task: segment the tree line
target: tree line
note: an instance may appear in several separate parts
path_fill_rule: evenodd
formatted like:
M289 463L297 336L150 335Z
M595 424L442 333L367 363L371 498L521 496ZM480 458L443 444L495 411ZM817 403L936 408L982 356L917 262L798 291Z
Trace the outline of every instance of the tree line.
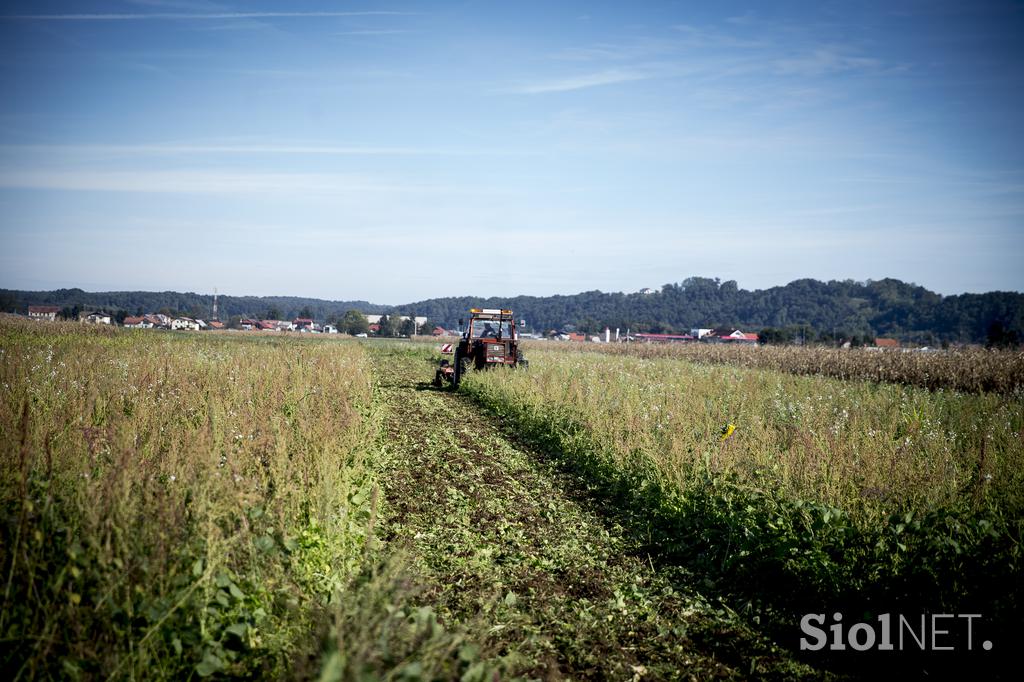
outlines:
M648 333L681 333L696 327L732 327L763 334L771 342L783 343L798 340L821 342L864 341L882 336L929 345L944 343L988 343L1011 346L1024 339L1024 294L1015 291L943 296L917 285L894 279L861 282L800 279L783 286L751 291L739 288L735 281L693 277L663 286L653 294L590 291L568 296L462 297L435 298L399 306L382 306L363 301L332 301L295 297L218 297L220 319L229 320L234 316L267 319L312 318L321 322L341 323L349 311L388 315L387 328L391 333L399 315L421 315L446 328L454 328L470 307L512 308L533 332L568 329L597 334L607 327ZM0 310L24 314L28 305L52 305L103 310L119 314L162 312L211 319L213 295L171 292L86 292L76 288L45 292L0 290Z
M1024 293L996 292L942 296L923 287L893 279L862 282L800 279L783 286L751 291L739 288L736 282L696 277L663 286L654 294L586 292L570 296L491 298L458 297L427 300L400 307L404 311L413 309L450 326L471 306L512 308L534 330L564 329L568 324L580 332L599 333L606 327L650 333L685 333L694 328L734 327L751 333L767 330L776 342L848 340L866 342L877 337L891 337L922 344L959 343L985 343L997 337L1002 345L1024 339Z

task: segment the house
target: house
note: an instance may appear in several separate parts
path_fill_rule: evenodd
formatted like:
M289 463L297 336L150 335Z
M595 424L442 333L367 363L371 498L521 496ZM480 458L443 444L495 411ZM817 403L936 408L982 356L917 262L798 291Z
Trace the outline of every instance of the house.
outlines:
M124 318L123 322L123 326L127 328L151 328L155 326L146 316L129 316Z
M633 336L637 342L658 343L671 343L688 342L696 340L695 337L689 334L661 334L637 333Z
M112 322L111 317L108 313L100 312L81 312L79 315L79 321L84 323L93 324L105 324L110 325Z
M200 331L200 324L194 319L185 317L171 319L170 329L175 330L185 330Z
M243 319L239 321L240 328L247 331L258 330L262 329L262 324L260 321L252 319Z
M217 330L222 330L226 327L223 322L217 320L213 320L208 323L210 329Z
M881 348L900 348L900 343L898 339L886 338L875 338L875 346Z
M171 319L169 316L159 313L155 314L148 314L143 317L154 326L152 327L168 328L170 327Z
M697 339L701 339L706 336L712 333L715 330L708 328L692 328L690 334Z
M309 318L297 318L292 322L292 326L291 328L297 331L312 331L314 324L313 320Z
M427 322L427 316L417 316L413 318L415 321L415 329L418 334L421 326ZM366 315L367 320L370 325L379 324L383 315ZM404 322L410 319L410 316L400 314L399 319Z
M330 334L338 334L338 329L334 326L329 324L323 325L323 333Z
M586 335L582 333L571 332L563 336L566 336L566 340L577 342L586 342Z
M61 309L57 306L44 305L42 306L28 306L28 315L30 319L45 321L56 321L56 316Z
M703 338L708 341L712 342L735 343L757 344L759 335L751 333L745 333L738 329L726 328L714 330Z
M436 326L431 333L433 337L434 336L444 336L448 335L448 331L443 328L444 327Z

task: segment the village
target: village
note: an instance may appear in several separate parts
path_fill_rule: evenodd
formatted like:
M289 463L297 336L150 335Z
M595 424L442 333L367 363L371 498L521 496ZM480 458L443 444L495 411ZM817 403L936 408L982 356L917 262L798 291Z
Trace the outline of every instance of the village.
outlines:
M519 334L521 338L541 341L546 340L586 343L629 343L670 344L699 343L755 346L765 342L759 334L730 327L718 328L694 328L684 334L646 333L606 328L601 334L589 334L577 331L573 325L566 325L561 329L542 332L525 331L526 325L521 321ZM292 320L241 318L232 325L216 319L206 320L184 316L173 316L161 313L151 313L142 315L124 316L120 326L127 328L190 331L290 332L314 334L344 334L337 324L320 323L309 317L299 317ZM397 336L458 337L461 331L437 326L426 329L428 320L425 316L397 316L405 330ZM76 318L80 323L117 326L116 316L104 311L81 311ZM28 318L41 321L57 321L61 307L50 305L28 305ZM362 316L366 319L366 331L350 334L357 337L379 336L382 332L382 320L387 316L371 314ZM873 345L877 348L899 348L901 343L897 339L876 338Z

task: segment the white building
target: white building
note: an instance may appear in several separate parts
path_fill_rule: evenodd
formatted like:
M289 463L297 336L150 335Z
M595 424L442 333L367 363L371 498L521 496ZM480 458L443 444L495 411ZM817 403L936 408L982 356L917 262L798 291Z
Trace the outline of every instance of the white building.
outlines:
M110 325L112 321L109 314L101 312L82 312L79 316L79 320L84 323L93 324L103 324Z
M197 321L190 318L181 317L172 319L170 323L170 328L173 330L188 330L199 331L200 327Z
M129 316L124 319L123 326L127 328L151 328L155 325L151 320L144 316Z
M427 316L415 316L416 334L423 332L423 326L427 321ZM365 315L369 324L379 324L383 316L384 315ZM411 318L408 316L403 315L398 318L404 322ZM427 330L428 334L431 330Z
M28 315L30 319L46 321L55 321L60 309L58 306L28 306Z

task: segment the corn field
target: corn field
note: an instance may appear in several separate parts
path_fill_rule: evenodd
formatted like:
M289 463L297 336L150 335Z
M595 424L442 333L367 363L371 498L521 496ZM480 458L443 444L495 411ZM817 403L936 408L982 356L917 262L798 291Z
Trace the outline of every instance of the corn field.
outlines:
M1019 395L1024 385L1024 352L1017 350L997 350L976 348L924 351L855 348L849 349L791 346L765 346L751 347L729 344L690 343L686 344L593 344L542 342L528 342L525 347L541 349L553 345L575 352L596 352L619 356L682 359L700 363L733 365L743 367L775 370L794 374L827 376L839 379L897 383L937 390L947 390L976 393L987 392Z

